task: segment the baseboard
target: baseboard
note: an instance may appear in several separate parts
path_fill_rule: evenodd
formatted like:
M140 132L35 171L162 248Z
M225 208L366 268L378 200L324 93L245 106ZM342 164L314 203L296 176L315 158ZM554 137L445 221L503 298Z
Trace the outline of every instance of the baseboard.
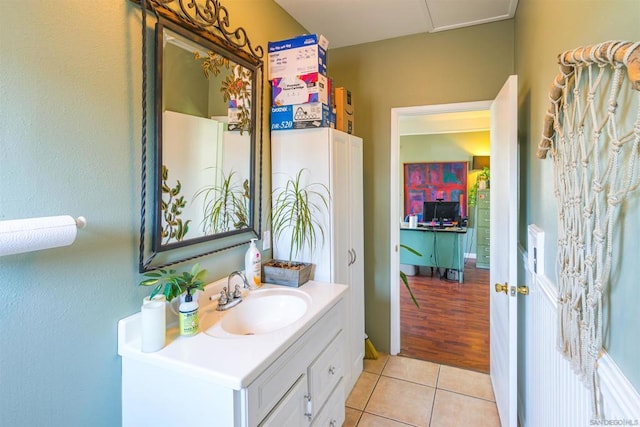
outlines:
M604 352L598 362L598 371L602 396L602 400L604 404L604 419L632 419L636 421L640 420L640 395L614 361L608 353Z

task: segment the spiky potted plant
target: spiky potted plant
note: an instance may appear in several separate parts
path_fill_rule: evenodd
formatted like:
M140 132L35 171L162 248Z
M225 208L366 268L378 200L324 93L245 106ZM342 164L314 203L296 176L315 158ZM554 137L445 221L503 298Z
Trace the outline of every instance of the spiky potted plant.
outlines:
M273 260L265 263L264 268L265 282L291 286L300 286L309 280L312 268L312 263L294 260L306 250L308 255L312 255L318 244L324 242L323 214L328 213L330 195L327 187L319 183L306 184L303 177L306 169L300 169L294 178L288 179L283 186L275 189L272 194L272 203L271 220L274 238L274 246L287 241L289 256L287 260Z
M413 302L417 308L419 308L419 304L412 291L409 284L407 276L403 271L400 271L399 275L401 280L405 286ZM414 249L406 245L400 243L400 247L412 253L417 256L421 257L423 255Z
M214 234L227 232L231 230L238 230L248 227L248 207L250 195L248 178L242 181L236 177L236 173L232 169L227 176L222 172L221 179L221 184L207 185L196 193L194 199L203 196L203 213L204 217L202 223L203 231L207 234Z

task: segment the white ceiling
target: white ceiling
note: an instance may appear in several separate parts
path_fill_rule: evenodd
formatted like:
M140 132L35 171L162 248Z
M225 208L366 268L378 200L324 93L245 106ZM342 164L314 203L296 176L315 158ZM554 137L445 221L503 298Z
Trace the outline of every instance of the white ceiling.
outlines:
M518 0L275 0L281 7L310 32L324 35L329 41L329 49L376 41L419 33L442 31L507 19L514 17Z
M479 110L464 112L444 113L424 115L408 116L401 116L399 120L399 131L400 135L414 135L437 134L467 132L488 131L490 128L490 114L489 110Z
M360 44L419 33L442 31L513 18L515 14L518 0L275 0L280 6L311 33L322 34L329 40L329 49ZM489 111L479 111L477 112L455 113L402 117L399 124L399 130L401 135L413 135L480 131L489 129Z

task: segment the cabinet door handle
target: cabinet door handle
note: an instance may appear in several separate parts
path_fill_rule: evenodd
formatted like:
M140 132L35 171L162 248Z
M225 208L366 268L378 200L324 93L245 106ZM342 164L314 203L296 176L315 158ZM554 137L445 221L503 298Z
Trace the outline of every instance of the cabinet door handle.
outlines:
M313 417L313 408L311 394L309 393L304 396L306 400L306 411L304 415L308 418L310 422Z
M335 375L336 370L335 366L330 366L329 369L329 374L334 375Z
M348 253L349 251L349 264L347 264L347 267L349 267L356 263L356 259L358 259L356 255L356 250L352 248L347 251Z

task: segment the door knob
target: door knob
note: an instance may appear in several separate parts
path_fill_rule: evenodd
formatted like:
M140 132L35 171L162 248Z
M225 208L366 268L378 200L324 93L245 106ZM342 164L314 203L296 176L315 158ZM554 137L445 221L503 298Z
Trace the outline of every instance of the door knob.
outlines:
M496 283L495 286L495 291L499 293L500 292L504 292L506 295L508 292L509 287L507 283L503 284Z
M517 291L518 293L524 295L528 295L529 293L529 288L525 285L517 287Z

